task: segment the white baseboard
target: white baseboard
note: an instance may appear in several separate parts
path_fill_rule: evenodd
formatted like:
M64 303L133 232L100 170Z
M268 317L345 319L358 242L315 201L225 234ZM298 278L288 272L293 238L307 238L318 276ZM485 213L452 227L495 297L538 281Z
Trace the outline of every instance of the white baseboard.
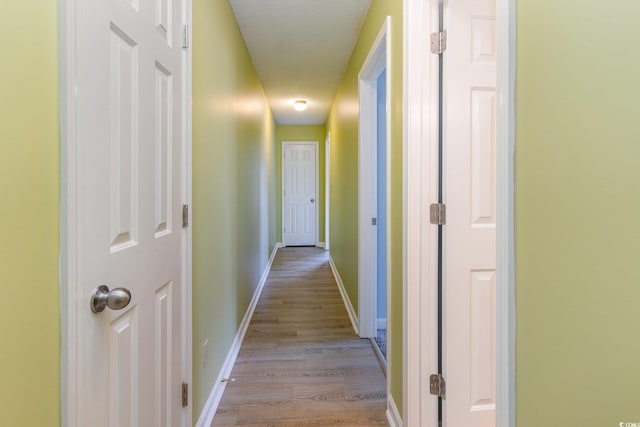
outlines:
M212 423L227 383L221 380L229 377L239 352L243 340L247 330L254 311L263 289L274 259L279 248L283 247L281 243L276 243L252 299L240 325L230 349L203 409L197 422L195 427L209 427Z
M387 319L385 318L383 319L377 319L376 321L376 325L377 329L381 329L386 330L387 328Z
M347 311L356 335L359 335L359 324L358 317L350 300L347 293L342 280L338 271L330 254L329 257L329 262L334 276Z
M316 245L316 247L321 248L325 248L325 242L317 242Z
M397 407L393 398L389 395L387 399L387 407L386 416L390 427L402 427L403 423Z

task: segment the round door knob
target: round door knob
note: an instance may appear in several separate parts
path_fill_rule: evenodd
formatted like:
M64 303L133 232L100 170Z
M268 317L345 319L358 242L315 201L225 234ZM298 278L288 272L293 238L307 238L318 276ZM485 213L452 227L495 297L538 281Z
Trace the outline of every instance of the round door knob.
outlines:
M106 307L108 307L113 310L120 310L126 307L131 302L131 294L129 290L125 288L116 288L110 291L106 285L102 285L95 289L91 297L90 306L93 313L100 313L104 311Z
M313 203L315 202L315 199L311 198L313 199L310 199L310 202Z

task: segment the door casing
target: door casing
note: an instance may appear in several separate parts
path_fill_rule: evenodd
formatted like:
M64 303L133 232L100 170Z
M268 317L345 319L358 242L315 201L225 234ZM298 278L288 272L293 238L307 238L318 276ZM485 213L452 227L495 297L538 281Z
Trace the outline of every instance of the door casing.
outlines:
M330 160L331 132L329 131L326 136L325 143L325 212L325 233L324 240L325 238L324 246L325 250L330 250Z
M82 294L82 287L78 282L77 211L79 200L77 176L77 152L79 143L76 127L79 113L75 98L81 73L79 63L83 0L61 0L59 4L60 34L60 94L61 166L60 233L60 263L61 362L60 371L61 403L61 426L79 427L76 417L80 378L81 373L75 360L78 352L76 324L79 318L79 301L87 301L86 307L88 311L88 296ZM192 227L188 227L185 233L185 248L183 252L184 280L182 335L181 347L183 364L182 369L192 391L192 372ZM192 207L192 52L190 46L186 52L187 59L183 73L184 95L182 100L184 143L184 197L187 204ZM192 25L192 0L185 0L184 14L188 31ZM192 425L192 411L187 410L187 425ZM188 220L191 225L191 211Z
M437 112L438 77L437 56L430 55L429 34L438 30L438 1L404 0L404 67L403 216L404 281L403 285L404 357L403 369L404 425L437 426L437 401L436 397L423 404L424 393L429 389L429 374L437 371L437 354L435 349L428 354L421 354L421 341L437 342L437 323L435 315L428 315L423 310L425 306L434 307L437 300L437 241L436 228L429 223L429 204L435 202L434 196L437 183L437 153L438 135ZM497 67L496 180L497 216L496 353L496 427L507 427L515 425L515 303L514 221L515 80L516 40L516 0L496 0L497 24Z

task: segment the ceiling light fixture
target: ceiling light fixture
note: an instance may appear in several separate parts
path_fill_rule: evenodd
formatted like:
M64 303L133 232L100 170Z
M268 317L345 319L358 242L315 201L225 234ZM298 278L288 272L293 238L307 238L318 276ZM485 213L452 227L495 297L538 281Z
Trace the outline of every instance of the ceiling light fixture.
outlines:
M294 109L297 111L303 111L307 109L308 107L306 100L295 100L294 103Z

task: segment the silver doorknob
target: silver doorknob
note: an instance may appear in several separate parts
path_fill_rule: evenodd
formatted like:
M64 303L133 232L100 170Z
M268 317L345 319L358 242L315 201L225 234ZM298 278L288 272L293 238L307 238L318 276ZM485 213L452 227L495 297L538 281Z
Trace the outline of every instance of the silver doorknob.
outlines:
M113 310L120 310L126 307L130 302L131 298L131 294L129 290L125 288L116 288L110 291L107 285L102 285L95 289L91 297L90 306L93 313L100 313L104 311L106 307L108 307Z
M313 199L310 199L310 202L313 203L315 202L315 199L311 198Z

